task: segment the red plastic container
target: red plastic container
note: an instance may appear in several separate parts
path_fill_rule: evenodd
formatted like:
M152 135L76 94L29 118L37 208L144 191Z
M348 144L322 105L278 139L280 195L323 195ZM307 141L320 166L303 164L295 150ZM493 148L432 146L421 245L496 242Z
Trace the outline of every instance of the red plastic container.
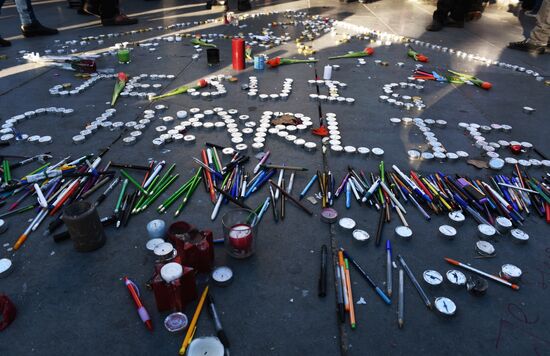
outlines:
M180 221L172 224L167 231L168 241L172 243L177 251L178 256L180 257L183 265L191 267L202 273L208 273L213 269L214 257L213 236L211 231L201 231L186 222Z
M157 308L159 312L170 311L184 311L186 305L197 298L197 292L195 279L196 271L192 268L183 266L183 275L178 279L167 284L162 278L160 272L165 263L159 263L155 265L155 273L152 279L151 286L153 290L156 302ZM171 262L181 263L181 258L177 255Z

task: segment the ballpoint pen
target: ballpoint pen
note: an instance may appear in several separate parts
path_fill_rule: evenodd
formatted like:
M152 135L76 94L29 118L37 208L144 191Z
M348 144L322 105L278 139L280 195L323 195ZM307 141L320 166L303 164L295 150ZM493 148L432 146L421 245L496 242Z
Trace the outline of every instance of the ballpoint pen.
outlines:
M461 267L468 270L495 281L507 286L517 291L521 288L517 285L499 277L497 277L488 273L482 271L478 269L465 264L455 260L449 258L445 258L446 261L451 264L457 266Z
M229 341L222 326L220 319L214 304L214 300L212 296L209 294L207 296L209 307L209 311L215 325L215 329L218 337L226 349L229 349L230 346Z
M321 261L320 274L318 286L318 296L320 297L324 297L326 296L327 274L327 247L326 245L322 245L321 250Z
M387 262L387 293L390 298L392 295L392 249L391 245L390 240L387 240L386 243L387 259L386 264Z
M429 298L416 279L414 275L410 269L401 255L396 256L398 257L400 263L407 274L409 278L417 290L418 293L422 299L425 305L430 309L432 309L432 304Z
M153 330L152 321L151 323L150 317L146 309L143 305L139 297L140 295L138 287L131 280L124 276L124 281L137 308L138 314L149 330Z
M338 313L340 320L341 324L345 322L345 311L343 295L342 281L340 273L340 269L339 265L335 265L335 276L337 292L337 299Z
M348 210L351 206L351 183L349 179L346 184L346 200L345 205L346 203L346 207Z
M386 304L391 304L391 300L384 293L381 288L377 286L371 278L367 274L359 264L345 251L341 249L343 252L343 254L354 266L364 278L368 283L375 291Z
M276 203L275 194L272 187L270 186L269 185L270 197L271 197L273 217L275 222L278 222L278 216Z
M398 307L398 327L401 328L404 326L404 273L403 269L399 269L399 286Z
M338 252L338 263L340 271L340 276L342 280L342 286L343 296L345 311L349 311L350 309L350 305L349 307L350 302L349 298L348 287L346 279L345 268L343 252L340 249Z
M380 212L379 219L376 233L375 240L375 246L379 246L381 242L382 231L384 226L385 220L385 208L384 204L380 210Z
M318 178L316 174L313 176L305 187L300 194L299 199L301 200L306 195L308 190L309 190L317 178Z

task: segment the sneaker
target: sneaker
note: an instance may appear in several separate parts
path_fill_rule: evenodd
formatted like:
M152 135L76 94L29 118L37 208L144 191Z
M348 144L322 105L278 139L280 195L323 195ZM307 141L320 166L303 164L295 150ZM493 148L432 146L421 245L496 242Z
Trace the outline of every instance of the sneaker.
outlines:
M0 39L0 47L7 47L11 46L11 42L2 38L1 36Z
M138 19L132 18L129 17L123 14L120 14L112 18L105 19L101 19L101 21L103 26L116 26L133 25L138 23Z
M543 54L545 51L545 46L537 45L530 42L527 39L522 41L516 42L512 42L508 44L508 48L536 54Z
M437 21L434 20L431 24L426 27L426 30L434 32L439 31L443 29L443 25L441 22Z
M36 21L29 25L25 25L21 26L21 30L24 37L28 37L45 36L58 34L59 32L57 29L45 27L37 21Z

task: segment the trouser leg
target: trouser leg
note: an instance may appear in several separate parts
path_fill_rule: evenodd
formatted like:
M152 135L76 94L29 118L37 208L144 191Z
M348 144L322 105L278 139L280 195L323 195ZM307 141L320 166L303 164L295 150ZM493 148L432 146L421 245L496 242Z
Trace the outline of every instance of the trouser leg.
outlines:
M118 15L118 1L116 0L100 0L100 14L102 19L105 19L112 18Z
M545 46L548 44L550 37L550 0L544 0L539 11L537 15L537 22L535 28L531 32L529 40L537 45L541 45Z
M433 14L433 20L439 22L443 23L445 22L447 18L449 13L453 7L454 0L438 0L436 9Z
M31 4L31 0L15 0L15 3L20 19L22 25L29 25L35 21L36 21L36 18Z

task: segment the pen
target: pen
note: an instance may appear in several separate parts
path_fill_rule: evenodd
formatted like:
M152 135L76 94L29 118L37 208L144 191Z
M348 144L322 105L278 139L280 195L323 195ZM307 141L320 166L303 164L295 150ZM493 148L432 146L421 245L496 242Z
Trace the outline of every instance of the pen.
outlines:
M380 213L377 230L376 233L375 242L375 246L379 246L381 242L381 237L383 228L385 221L385 206L382 206L381 210L380 208Z
M299 199L301 200L307 193L307 192L311 187L317 178L317 176L315 173L306 186L300 194Z
M347 258L344 260L345 264L345 270L348 295L349 304L350 320L350 324L352 329L355 329L356 325L355 313L354 308L353 297L351 285L351 280L350 276L348 259Z
M318 296L321 297L325 297L326 295L327 273L326 266L327 268L327 246L323 244L321 248L321 261L320 274L318 286Z
M214 304L214 299L209 293L207 297L208 298L209 308L210 314L214 322L217 335L219 339L227 350L230 347L228 338L227 337L223 328L221 322Z
M354 266L365 279L368 283L376 292L386 304L390 305L391 304L391 300L384 293L374 282L367 274L362 268L347 252L342 249L343 254Z
M337 292L337 302L339 318L342 324L345 322L345 312L342 286L342 282L340 274L340 270L339 265L335 265L335 276Z
M124 281L137 308L138 314L149 330L153 330L152 321L151 323L150 317L146 309L143 305L139 297L140 295L138 287L128 277L124 277Z
M311 216L313 215L313 212L311 211L296 199L271 180L269 180L269 182L272 186L280 191L282 195L283 195L296 205L305 212Z
M270 155L270 151L266 151L263 156L256 166L255 166L253 170L253 174L257 174L263 164L268 158Z
M348 210L351 206L351 184L349 179L346 183L346 200L345 205L346 203L346 207Z
M280 169L277 184L279 186L281 186L282 182L284 178L284 169ZM275 200L278 201L280 194L280 189L275 189Z
M417 290L420 296L423 300L425 305L430 309L432 309L432 304L430 300L427 295L418 282L414 276L414 275L406 263L401 255L398 255L398 260L399 258L400 263L407 274L409 278Z
M273 190L271 186L269 186L270 195L272 203L272 210L275 223L276 222L278 222L278 216L277 212L275 195Z
M390 298L392 295L392 249L391 245L390 240L386 240L387 262L387 293Z
M445 258L445 260L449 263L453 265L458 266L478 274L505 285L515 290L519 290L519 286L508 281L490 274L482 271L478 269L467 265L458 261L449 258Z
M338 262L340 270L340 276L342 280L342 284L343 296L345 311L349 311L350 309L349 303L350 304L349 298L348 287L346 279L344 260L343 254L341 250L339 250L338 253Z
M119 182L120 180L121 179L117 177L100 196L99 196L94 204L96 207L104 201L109 194L115 187Z
M404 273L403 269L399 269L399 287L398 308L398 327L401 328L404 326Z
M271 198L268 196L264 202L260 211L258 214L258 222L260 222L263 216L269 207Z

